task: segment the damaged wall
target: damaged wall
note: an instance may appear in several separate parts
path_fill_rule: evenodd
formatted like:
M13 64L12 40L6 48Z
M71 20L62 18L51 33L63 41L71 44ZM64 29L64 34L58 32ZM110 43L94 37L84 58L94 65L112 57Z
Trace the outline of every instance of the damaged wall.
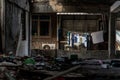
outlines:
M94 13L104 12L108 12L110 8L109 9L109 5L100 3L97 3L97 0L96 3L90 3L92 4L81 2L83 1L74 1L76 2L72 1L74 2L63 0L33 0L33 6L32 4L33 8L32 10L34 13L41 12L92 12L90 13L94 12L92 13L96 12Z
M87 18L86 16L82 18L84 19L78 19L80 17L80 18L84 15L75 17L77 18L76 20L74 19L76 18L72 16L74 18L70 19L71 16L70 16L69 14L68 19L63 19L62 20L61 15L57 17L61 20L57 23L57 28L62 27L63 29L63 31L70 31L74 30L75 31L79 31L77 32L81 31L85 32L88 31L90 32L99 30L99 28L103 27L106 32L105 34L107 34L108 27L107 23L108 15L110 9L110 5L106 4L99 3L99 2L97 3L98 0L94 3L89 3L89 0L85 0L86 1L85 3L80 0L33 0L32 8L32 12L35 13L52 13L56 12L71 13L71 12L76 13L83 12L88 13L86 12L91 13L100 13L104 15L107 15L106 20L106 21L103 18L103 16L99 16L97 19L87 19ZM99 51L86 51L83 49L81 49L79 53L78 51L79 57L87 58L88 57L98 57L103 58L103 56L104 55L105 55L104 57L107 58L108 58L108 51L106 51L106 50L102 52L103 51L97 50ZM105 28L103 25L102 20L102 18L105 24L106 22L105 26ZM71 52L65 52L65 54L73 53L74 52L69 53ZM66 15L64 16L62 15L64 18L67 17ZM60 54L59 51L58 49L58 54ZM67 39L62 40L61 42L65 40ZM105 44L103 45L107 45L109 44ZM91 17L89 16L88 18L90 18ZM106 46L105 46L106 48L105 49L108 47ZM63 53L64 55L64 52L60 52ZM104 37L108 38L106 36ZM107 38L106 40L107 43ZM97 53L99 54L94 54ZM88 3L86 2L88 1ZM93 18L93 16L91 16L92 17ZM63 36L62 38L64 38ZM75 53L77 53L76 51ZM68 54L67 56L69 56ZM89 54L86 54L87 53Z
M5 20L6 34L6 51L8 52L14 50L15 52L17 45L15 45L17 41L19 34L21 26L21 25L20 21L21 23L20 18L21 10L19 8L15 7L15 5L10 3L6 1L5 5L6 3L6 11L8 11L4 13L6 13L5 16Z
M28 56L28 30L29 30L28 28L29 24L28 26L29 22L29 0L5 0L5 28L6 32L5 36L6 36L5 38L6 42L5 47L6 51L5 49L6 53L7 53L11 51L17 54L17 55L21 55L21 54L25 55L27 54ZM25 22L23 25L22 20L22 13L25 12L24 16ZM23 41L22 38L24 36L26 37ZM22 26L26 27L25 28L25 31L24 28ZM22 32L21 34L19 33Z

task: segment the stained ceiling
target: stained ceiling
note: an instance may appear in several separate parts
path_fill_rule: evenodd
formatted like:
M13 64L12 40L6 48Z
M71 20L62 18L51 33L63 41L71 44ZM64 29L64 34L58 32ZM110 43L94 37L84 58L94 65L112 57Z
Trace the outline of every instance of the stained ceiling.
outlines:
M53 11L58 12L84 12L91 13L89 12L94 13L109 13L110 7L115 1L118 1L116 0L33 0L33 2L38 2L42 4L42 5L43 6L43 4L48 5L50 5L51 6ZM44 7L44 10L48 10L48 8L49 7L45 6L42 8L41 7L40 10L43 9ZM34 4L35 5L39 6L40 7L40 5ZM36 10L38 10L37 8Z

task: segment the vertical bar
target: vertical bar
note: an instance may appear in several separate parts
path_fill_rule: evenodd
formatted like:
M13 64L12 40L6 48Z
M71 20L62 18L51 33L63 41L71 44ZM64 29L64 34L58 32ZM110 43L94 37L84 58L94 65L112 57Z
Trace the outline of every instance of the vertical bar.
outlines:
M107 57L111 58L115 58L116 50L115 51L115 47L116 35L115 37L116 31L115 27L116 17L116 13L110 13L109 24L109 39L108 48L109 56Z

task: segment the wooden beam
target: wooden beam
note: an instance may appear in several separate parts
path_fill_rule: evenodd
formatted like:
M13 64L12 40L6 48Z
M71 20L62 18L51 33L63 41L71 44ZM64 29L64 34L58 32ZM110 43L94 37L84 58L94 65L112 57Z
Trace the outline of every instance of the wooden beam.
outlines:
M120 1L117 1L111 6L110 11L115 13L120 11Z
M115 58L116 52L115 47L116 35L115 37L116 33L116 27L115 29L116 18L116 13L112 13L110 14L109 25L109 42L108 40L109 43L108 48L109 54L109 58Z
M77 65L77 66L71 68L67 70L60 72L57 74L51 77L46 78L43 80L51 80L58 77L70 72L75 70L81 67L81 65Z

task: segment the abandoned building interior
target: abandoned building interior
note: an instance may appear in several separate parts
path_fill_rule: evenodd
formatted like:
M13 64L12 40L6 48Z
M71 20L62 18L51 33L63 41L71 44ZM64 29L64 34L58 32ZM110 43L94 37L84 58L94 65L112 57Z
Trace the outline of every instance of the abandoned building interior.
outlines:
M118 0L0 0L0 54L3 55L8 55L12 54L17 57L35 57L40 55L43 56L49 56L53 58L60 57L66 57L70 59L74 57L76 57L80 59L92 58L103 59L109 59L120 58L120 1Z
M39 53L39 51L44 51L52 52L56 50L57 54L61 53L61 50L63 54L63 52L74 53L74 52L83 57L85 57L79 54L87 55L85 54L90 52L91 56L95 53L103 55L102 53L103 53L107 56L104 58L110 58L110 54L111 55L119 54L120 47L119 42L119 11L115 11L116 9L120 10L118 8L114 9L114 4L116 0L109 0L111 1L105 0L106 1L100 0L95 0L91 1L83 0L70 0L72 1L64 0L33 0L18 1L22 3L18 3L17 1L7 0L3 1L1 0L1 37L0 41L1 45L1 53L6 53L12 52L18 56L30 56ZM111 21L114 17L115 21Z

